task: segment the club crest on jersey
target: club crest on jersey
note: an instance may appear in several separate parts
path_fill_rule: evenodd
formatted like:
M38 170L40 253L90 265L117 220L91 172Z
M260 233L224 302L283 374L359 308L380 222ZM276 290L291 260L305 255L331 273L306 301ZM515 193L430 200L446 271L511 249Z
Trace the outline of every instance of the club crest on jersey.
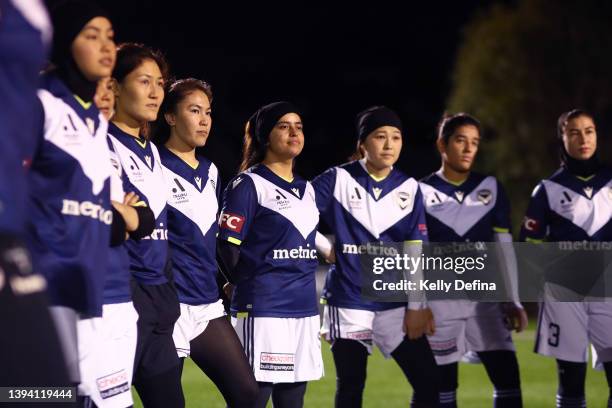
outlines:
M379 199L382 192L382 189L375 187L374 186L372 190L375 198L377 200Z
M242 177L239 177L235 179L232 183L232 189L235 189L242 181Z
M209 181L214 190L216 190L216 181L213 179L209 179Z
M151 170L152 168L152 160L150 156L149 155L145 155L145 158L144 156L147 165Z
M493 196L491 191L487 189L482 189L484 190L479 190L477 193L477 199L485 205L488 205L491 201Z
M202 178L198 176L194 177L194 179L197 185L198 189L202 190Z
M440 210L444 207L443 205L444 203L438 192L433 192L429 194L428 194L426 198L426 206L432 210Z
M458 202L459 200L460 204L463 200L464 198L464 193L461 191L455 191L455 193L454 194Z
M295 195L299 198L300 194L299 196L299 189L297 188L291 188L291 190L294 194Z
M402 210L407 208L411 203L411 194L407 192L401 191L396 193L397 197L397 201L399 206Z
M584 187L583 190L585 194L589 199L592 198L593 190L594 189L590 186L586 186L588 187Z

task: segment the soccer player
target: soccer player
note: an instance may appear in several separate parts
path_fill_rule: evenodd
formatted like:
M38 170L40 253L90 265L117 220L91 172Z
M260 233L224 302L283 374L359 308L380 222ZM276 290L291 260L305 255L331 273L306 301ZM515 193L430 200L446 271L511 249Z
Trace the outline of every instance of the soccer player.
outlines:
M127 43L118 47L116 67L113 71L113 89L116 97L115 112L109 128L110 140L121 165L125 191L133 192L139 196L141 201L136 205L145 205L152 210L155 227L150 235L140 239L129 239L125 243L129 257L130 270L132 274L132 299L139 316L138 323L138 334L133 381L145 407L184 407L184 398L181 387L179 361L172 338L173 327L180 313L177 295L171 277L168 260L166 193L165 181L158 149L149 141L147 133L149 122L155 121L164 96L164 82L168 75L166 62L161 54L143 45Z
M438 128L437 148L443 160L441 169L422 180L420 184L427 216L427 222L430 242L489 242L508 243L512 241L510 233L510 204L501 185L494 177L482 175L471 171L481 140L481 126L477 119L463 112L444 118ZM456 407L456 390L458 386L458 362L467 351L476 352L494 386L494 404L496 408L522 406L519 369L509 328L504 323L506 316L514 329L521 331L526 327L527 317L515 294L513 303L478 303L467 300L429 301L436 323L436 332L428 338L440 370L440 406L445 408ZM517 286L516 262L509 262L500 266L515 290ZM514 252L505 255L515 261Z
M575 109L564 113L559 117L557 128L561 167L550 177L541 181L534 190L521 230L521 239L529 242L556 241L612 241L612 171L601 164L597 156L597 132L593 115L583 110ZM585 378L589 342L593 345L599 361L603 363L609 385L612 389L612 306L607 302L571 302L555 301L546 297L540 306L535 352L556 358L559 378L556 407L585 407ZM608 399L608 406L612 406L612 399Z
M39 73L51 44L51 24L42 1L30 1L25 8L24 3L11 0L0 0L0 98L2 105L0 112L0 214L0 325L3 333L0 338L0 386L50 386L69 385L64 359L52 320L47 307L44 278L32 270L29 254L25 248L26 204L27 195L26 180L22 159L30 155L38 135L33 119L37 103L36 92L39 81ZM17 350L29 350L22 354Z
M83 346L81 365L82 382L89 386L91 398L97 407L114 407L121 408L133 405L131 389L137 334L137 322L138 316L131 299L129 257L126 246L122 244L126 238L140 239L150 234L154 227L154 217L149 207L133 206L140 201L138 196L132 192L124 194L122 177L123 170L109 136L107 140L113 169L111 173L111 201L117 213L113 220L112 235L118 235L116 241L111 247L106 278L105 280L102 317L94 319L79 332L79 344ZM115 99L112 90L110 76L99 81L94 99L96 105L105 118L109 121L113 113Z
M392 357L401 368L414 389L411 407L438 407L437 369L433 355L426 338L423 334L431 314L417 302L412 304L365 301L361 295L361 266L358 252L350 249L367 243L402 242L409 241L420 243L427 239L424 209L417 181L393 167L399 157L402 146L402 123L395 112L383 106L374 106L360 113L356 120L358 138L356 160L330 169L313 180L320 215L331 228L335 236L335 264L330 267L322 299L326 304L321 332L331 344L337 375L335 406L340 408L361 406L366 377L366 366L372 343L376 344L386 358Z
M115 59L115 48L112 26L104 11L89 1L67 1L52 10L52 19L55 30L52 59L55 68L45 75L43 88L38 93L41 104L39 122L43 126L28 173L29 193L29 220L28 239L36 269L47 278L51 309L62 343L72 383L80 383L79 356L83 353L77 341L77 332L90 323L89 318L101 316L103 288L111 238L111 225L114 218L109 189L111 169L106 137L108 123L92 103L98 80L111 74ZM78 392L87 396L87 388L81 387Z
M175 81L169 86L162 105L160 119L166 125L158 134L166 141L159 149L166 181L168 202L168 240L172 257L172 270L180 302L181 314L175 325L173 335L176 350L182 361L189 356L218 387L229 407L251 407L258 391L257 385L239 340L226 315L222 302L219 298L219 288L217 283L216 238L218 231L218 219L221 182L217 168L211 161L196 153L196 148L204 146L208 139L212 124L211 108L212 90L206 82L192 78Z
M293 172L294 161L303 149L304 137L302 119L296 108L288 102L277 102L262 107L253 114L246 127L241 173L232 180L225 190L220 220L219 249L226 273L235 287L231 301L232 323L240 339L259 386L259 393L254 407L264 408L271 394L274 407L293 408L302 407L307 381L319 379L324 373L318 332L320 322L316 300L315 271L318 263L315 245L315 236L319 218L312 185Z

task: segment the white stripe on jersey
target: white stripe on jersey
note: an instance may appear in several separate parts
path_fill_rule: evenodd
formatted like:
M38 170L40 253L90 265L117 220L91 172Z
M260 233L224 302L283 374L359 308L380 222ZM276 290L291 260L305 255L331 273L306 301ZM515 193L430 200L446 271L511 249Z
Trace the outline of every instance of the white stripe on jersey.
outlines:
M549 180L543 180L542 182L546 191L550 209L562 217L570 221L577 226L582 229L591 237L611 220L612 214L612 180L589 199L567 187Z
M204 188L201 192L188 180L177 174L165 166L162 166L167 188L167 203L196 224L204 237L217 220L218 204L215 186L218 172L216 167L211 163L208 173L208 180ZM174 181L178 179L178 184Z
M155 145L151 143L151 148L154 158L154 166L152 171L149 164L142 161L132 150L127 147L111 134L109 134L117 154L121 162L123 170L127 175L131 183L145 196L148 201L148 205L153 212L156 219L157 219L166 206L166 187L162 170L161 161L158 151ZM137 167L132 164L135 162L139 164Z
M445 225L452 229L460 236L464 235L490 211L495 207L497 198L497 183L494 177L488 176L475 188L466 196L459 200L447 195L430 185L423 182L419 183L422 191L425 208L427 214L437 219Z
M418 187L418 183L413 178L409 178L378 201L343 168L337 167L336 172L336 178L333 197L341 204L345 211L349 213L368 231L377 239L384 232L412 212ZM352 197L355 193L359 192L359 200Z
M52 25L43 2L39 0L10 0L13 5L33 27L41 32L41 36L43 43L47 46L51 45L53 30Z
M92 136L91 131L78 113L61 99L56 97L46 90L39 89L38 96L42 103L45 115L45 121L44 126L45 132L44 136L45 140L53 144L76 160L81 167L85 175L92 183L92 194L99 195L112 170L110 160L109 150L106 138L108 123L99 113L99 125Z
M315 200L315 193L311 184L307 182L303 197L301 199L292 193L288 192L277 185L254 173L250 172L244 174L252 179L257 193L258 204L268 209L277 213L287 219L300 233L305 240L314 231L318 224L319 220L319 213L316 207ZM278 189L284 192L281 197Z

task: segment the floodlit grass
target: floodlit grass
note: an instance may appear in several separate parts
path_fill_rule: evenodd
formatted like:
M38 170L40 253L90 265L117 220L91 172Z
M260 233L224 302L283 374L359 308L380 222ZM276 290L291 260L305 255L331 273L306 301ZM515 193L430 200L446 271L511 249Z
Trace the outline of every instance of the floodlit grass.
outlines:
M537 355L532 352L534 337L533 328L514 337L517 348L521 374L525 408L554 407L556 384L556 373L554 360ZM376 351L369 359L368 376L364 398L364 407L371 408L384 406L386 408L407 407L410 399L411 390L400 369L392 360L386 360ZM492 408L492 388L482 365L460 364L459 406L466 408ZM189 360L185 364L183 376L183 386L188 408L199 407L221 408L225 407L224 401L212 382ZM323 353L326 374L323 379L309 383L305 401L305 407L333 407L333 400L335 389L335 370L329 346L324 342ZM587 397L589 406L602 407L607 405L608 390L604 373L589 369L587 373ZM142 407L138 400L134 406Z

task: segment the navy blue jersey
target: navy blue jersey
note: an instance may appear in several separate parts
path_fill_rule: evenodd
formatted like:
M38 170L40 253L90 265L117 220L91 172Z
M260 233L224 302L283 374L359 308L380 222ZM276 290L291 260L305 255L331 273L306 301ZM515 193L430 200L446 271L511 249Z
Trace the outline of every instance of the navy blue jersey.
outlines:
M402 306L398 303L365 301L361 296L361 278L362 272L359 256L363 253L365 244L382 244L386 242L427 241L427 230L421 196L417 181L398 170L393 169L388 176L381 180L374 179L367 171L363 160L348 163L338 167L333 167L317 177L313 182L316 193L317 205L323 219L332 229L335 235L335 245L336 263L330 267L323 296L328 304L340 307L376 311Z
M28 239L36 268L46 277L51 304L70 307L86 316L97 316L101 315L102 293L109 254L110 230L112 215L110 200L110 180L111 168L108 146L106 141L107 123L93 103L85 104L79 101L60 80L53 76L46 76L45 81L46 89L41 89L38 93L44 112L44 132L32 161L29 173Z
M495 177L483 175L471 172L467 179L458 185L445 180L440 171L424 178L420 182L427 218L429 237L430 242L456 242L464 241L494 242L496 233L509 233L511 225L509 201L502 186Z
M130 259L130 269L135 279L143 284L152 285L158 285L168 282L166 270L168 254L168 241L166 195L166 187L161 162L157 148L150 142L145 139L133 137L120 129L112 122L109 126L109 135L122 168L123 188L125 192L134 192L139 196L141 201L139 205L147 205L154 213L156 227L151 235L140 240L129 239L125 243Z
M31 158L41 124L35 120L35 110L38 103L36 92L39 87L39 73L44 63L51 36L51 26L42 1L0 0L0 100L2 105L0 115L0 233L8 233L22 237L25 229L26 178L22 164L22 160Z
M168 235L174 279L180 302L192 305L208 304L218 300L216 249L217 223L219 207L220 183L217 167L204 157L198 156L199 164L195 169L165 147L161 146L159 150L166 181L168 209Z
M120 245L111 247L110 252L108 266L104 288L104 304L110 304L123 303L131 301L129 257L126 245L124 243ZM123 172L120 161L110 137L107 137L112 168L111 177L111 199L118 202L122 203L126 192L123 189Z
M579 178L562 167L549 178L542 180L534 189L521 230L521 240L526 241L539 242L544 240L553 242L560 241L612 241L612 170L605 168L588 178Z
M310 183L296 176L290 183L277 175L261 163L240 174L231 181L224 192L223 209L220 218L219 238L240 245L240 256L235 272L242 280L236 285L231 306L232 313L247 312L254 317L290 317L297 318L318 315L316 296L315 271L318 264L315 243L315 237L319 216L316 206L314 189Z

